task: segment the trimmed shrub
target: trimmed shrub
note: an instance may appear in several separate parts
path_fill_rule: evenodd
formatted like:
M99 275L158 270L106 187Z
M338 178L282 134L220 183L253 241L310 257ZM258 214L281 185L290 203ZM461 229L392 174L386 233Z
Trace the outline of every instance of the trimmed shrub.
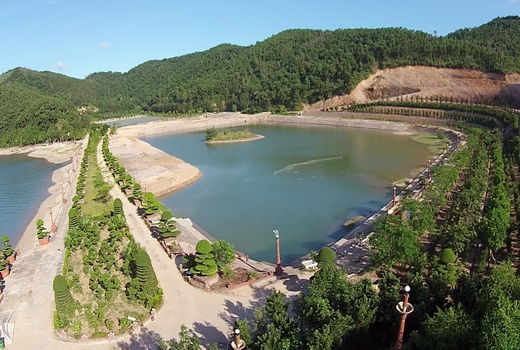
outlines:
M320 264L330 264L334 262L336 258L336 255L334 251L329 247L323 247L320 251L317 256L317 262Z
M56 309L59 315L70 315L73 309L74 304L74 300L70 292L66 279L61 275L56 275L53 282L53 288L55 297L55 301Z
M451 264L455 263L456 259L456 256L452 249L448 248L444 248L440 253L439 258L441 261L443 263L447 265L447 264Z
M42 219L38 219L36 222L36 234L38 239L42 239L49 235L49 232L45 229L44 225L44 221Z
M79 218L76 209L72 208L69 211L68 215L69 219L69 229L75 228L79 228Z
M136 269L136 274L139 281L141 285L156 288L158 284L157 278L152 266L150 258L147 252L142 248L137 254L135 259Z
M213 248L212 247L211 243L208 240L204 239L198 242L196 246L196 252L199 254L205 254L211 252Z
M200 275L207 276L211 276L215 274L218 270L218 266L216 261L212 253L213 248L210 242L204 239L198 242L196 246L197 257L195 259L196 264L190 271L195 274Z
M123 206L122 202L120 198L116 198L114 201L113 205L114 209L114 214L117 215L124 215Z

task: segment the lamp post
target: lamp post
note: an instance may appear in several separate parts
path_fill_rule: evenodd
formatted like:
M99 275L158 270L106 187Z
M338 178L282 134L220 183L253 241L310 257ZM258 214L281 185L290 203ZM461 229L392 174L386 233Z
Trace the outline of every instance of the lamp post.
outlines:
M51 225L50 232L52 233L56 233L57 231L57 227L54 221L52 214L52 208L53 207L49 206L49 212L51 221Z
M401 350L402 346L405 326L406 319L407 315L413 312L414 308L412 304L408 302L410 289L408 285L404 287L404 292L403 301L398 303L396 306L397 311L401 314L401 319L398 334L395 345L394 350Z
M62 202L64 205L67 201L66 197L65 199L64 190L64 185L65 184L61 183L61 190L62 198Z
M394 185L393 190L393 207L395 210L396 202L396 188Z
M283 272L281 265L280 248L280 239L279 231L277 230L273 230L276 240L276 247L277 257L276 262L275 275L280 276Z
M429 158L428 163L428 171L427 175L428 181L431 177L431 161Z

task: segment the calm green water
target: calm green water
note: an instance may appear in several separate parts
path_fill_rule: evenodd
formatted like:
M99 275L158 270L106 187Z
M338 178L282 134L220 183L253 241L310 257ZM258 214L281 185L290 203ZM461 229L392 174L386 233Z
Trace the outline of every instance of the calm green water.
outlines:
M172 209L174 215L188 217L216 238L231 242L239 250L258 260L275 261L275 240L272 230L279 229L283 262L287 263L313 250L318 250L329 242L339 239L347 233L341 226L347 219L357 215L365 215L375 212L390 200L393 192L391 183L409 175L412 170L426 166L431 153L427 148L408 137L384 131L330 127L261 125L248 128L252 132L266 136L263 140L245 143L210 145L204 143L205 132L151 137L143 139L152 145L186 161L199 168L204 176L194 184L171 195L161 198L162 202Z
M17 243L29 223L36 214L43 200L49 196L48 189L52 183L51 178L53 171L60 166L49 163L43 159L33 158L22 155L11 155L9 156L0 156L0 236L5 235L9 236L13 245Z

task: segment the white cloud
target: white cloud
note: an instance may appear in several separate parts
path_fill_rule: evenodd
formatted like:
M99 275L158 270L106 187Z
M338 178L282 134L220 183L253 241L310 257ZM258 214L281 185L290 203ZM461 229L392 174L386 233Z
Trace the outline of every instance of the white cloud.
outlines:
M108 48L112 46L110 43L104 41L99 43L98 44L97 46L101 48Z
M66 70L67 66L67 64L66 63L62 61L58 61L55 65L55 66L58 70L62 71Z

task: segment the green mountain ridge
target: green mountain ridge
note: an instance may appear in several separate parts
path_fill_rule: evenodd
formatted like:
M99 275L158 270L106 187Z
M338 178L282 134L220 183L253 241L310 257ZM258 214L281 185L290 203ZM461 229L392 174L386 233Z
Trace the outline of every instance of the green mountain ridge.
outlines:
M51 72L39 72L21 68L16 68L0 75L0 141L0 147L25 144L29 141L19 137L17 142L7 135L16 124L17 129L37 125L33 132L49 133L49 127L55 131L58 138L63 138L65 130L57 124L41 128L34 119L46 114L57 120L57 109L48 108L42 103L43 112L38 115L23 107L27 100L38 101L52 98L65 106L71 119L89 117L100 118L128 113L148 112L194 113L207 111L268 110L275 108L300 109L303 103L312 103L335 96L347 94L360 82L378 69L415 65L452 68L463 68L507 74L520 72L520 58L515 54L520 51L520 16L511 16L496 19L477 28L459 30L444 37L437 37L423 32L399 28L369 29L343 29L331 31L300 29L286 30L254 45L245 47L229 44L221 44L209 50L172 58L144 62L125 73L113 72L100 72L91 74L84 79L78 79ZM14 98L13 90L23 90L24 99Z

